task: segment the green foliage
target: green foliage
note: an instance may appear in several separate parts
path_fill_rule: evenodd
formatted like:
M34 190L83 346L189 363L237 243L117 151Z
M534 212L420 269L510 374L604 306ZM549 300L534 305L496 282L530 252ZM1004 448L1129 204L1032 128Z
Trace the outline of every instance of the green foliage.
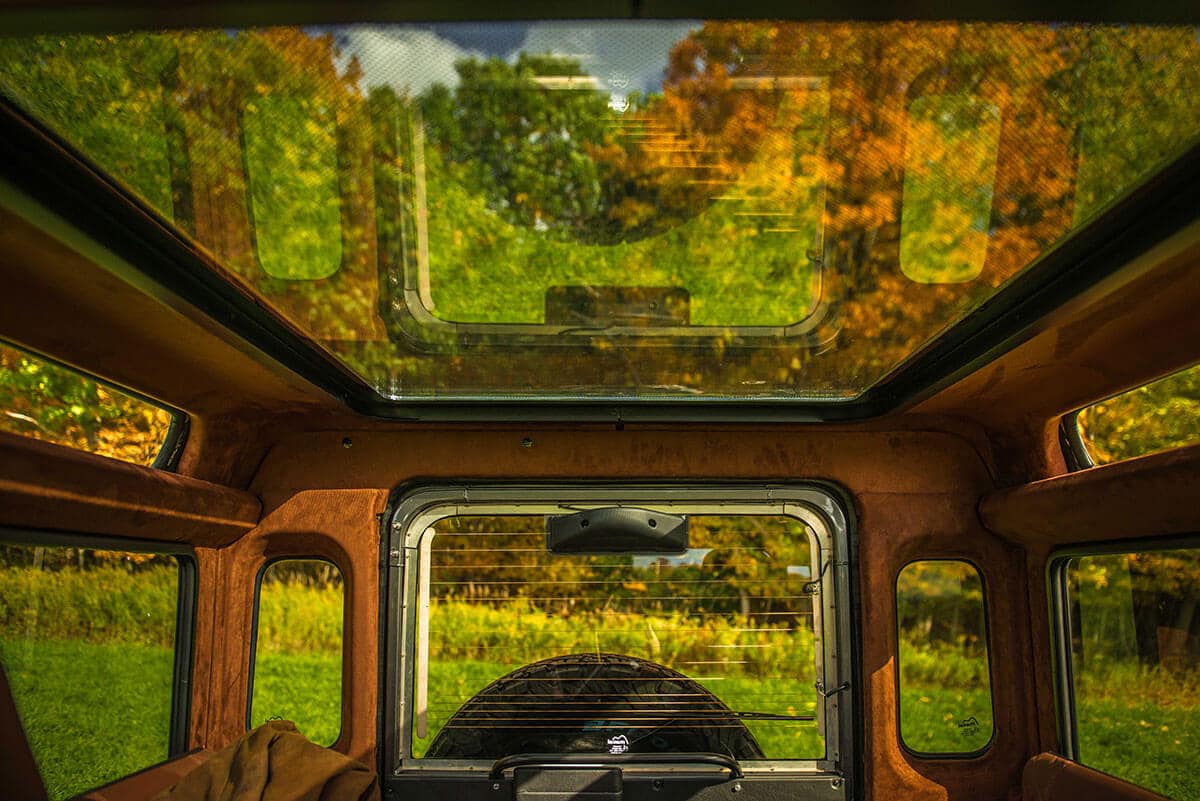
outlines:
M452 93L439 86L422 99L423 114L430 121L429 138L443 146L446 162L459 164L461 181L487 199L488 208L512 223L552 231L585 231L601 211L603 169L591 156L588 148L605 139L605 128L610 119L605 98L587 88L563 88L564 78L584 75L577 61L522 53L512 66L497 57L483 61L468 59L455 64L460 82ZM558 83L548 86L537 82L547 76Z
M53 570L39 572L41 592L30 590L31 569L11 567L0 573L0 599L36 605L43 625L31 630L11 603L0 617L0 649L42 769L56 800L163 759L165 753L171 662L171 649L154 645L143 617L109 615L84 589L86 575L114 596L114 603L130 604L143 595L150 620L173 614L173 571L160 566L98 566L85 573L58 563ZM1197 799L1192 757L1200 746L1200 673L1151 671L1123 661L1078 676L1081 745L1086 762L1184 801ZM443 599L433 606L430 676L430 736L414 744L418 756L462 702L518 665L511 659L494 662L495 647L513 644L513 631L522 631L523 653L513 655L516 662L557 649L578 650L580 639L607 630L602 647L653 656L639 627L645 617L599 610L565 618L546 614L521 601L488 606ZM277 633L266 636L257 659L253 721L286 716L317 742L333 742L341 726L341 585L308 569L288 568L269 586L259 622ZM980 688L980 663L958 642L909 646L900 664L903 738L914 751L967 752L983 745L991 728L989 694ZM811 713L816 703L809 657L773 665L775 680L734 673L700 681L735 710ZM813 724L748 723L770 757L810 759L823 751ZM659 661L683 660L729 639L736 619L701 628L683 650L657 652ZM793 634L767 631L756 634L781 660L784 649L811 654L811 636L803 630ZM89 615L96 619L89 629L54 623L60 618L77 621ZM921 643L922 624L901 631L904 642ZM660 630L660 642L682 642L678 631ZM974 731L958 725L973 715L980 725Z
M9 38L0 41L0 83L6 92L201 244L272 306L387 392L402 395L504 392L714 393L845 397L876 381L940 331L974 308L1071 229L1177 152L1197 131L1200 85L1195 34L1188 27L832 24L714 21L699 26L670 49L662 91L609 100L575 62L538 54L460 62L456 87L435 86L416 99L367 84L355 60L338 52L333 35L296 29ZM626 336L532 355L510 340L439 341L433 349L412 348L410 335L437 339L429 320L415 324L402 310L417 296L442 321L542 324L547 288L561 285L685 288L691 296L690 323L704 339L645 349ZM763 348L728 327L785 325L820 322L817 331Z
M170 104L163 101L164 86L170 86L170 74L176 67L177 55L170 38L149 34L86 36L0 37L0 81L5 93L52 122L68 139L109 174L142 196L152 207L170 213L173 205L164 111Z
M994 735L992 697L988 689L947 687L935 682L914 685L907 682L902 674L900 693L900 736L903 743L913 752L935 754L963 754L975 752L985 747Z
M247 100L242 119L249 201L253 222L257 256L264 271L273 278L292 280L324 279L338 271L342 259L341 210L338 181L336 120L333 109L310 99L264 95Z
M130 397L69 370L0 343L0 430L145 465L152 464L165 440L171 421L169 413L143 401Z
M342 656L340 651L314 650L306 653L261 653L256 657L254 677L251 725L256 726L270 719L290 719L304 735L317 744L331 745L338 739L342 726Z
M520 601L498 607L442 600L431 607L430 628L430 662L494 661L510 670L525 664L559 654L597 651L638 656L693 675L697 670L688 663L712 661L714 650L734 646L754 648L754 658L735 665L721 665L720 674L766 677L788 675L812 685L814 678L814 645L811 631L803 627L793 631L784 626L770 627L739 616L697 618L675 613L666 616L599 610L581 610L565 615L548 614Z
M13 638L7 631L0 633L0 653L27 738L52 801L60 801L167 759L168 752L173 670L173 650L155 645Z
M81 642L173 647L178 588L178 573L175 567L159 566L135 572L127 565L101 565L84 570L69 566L53 571L11 566L0 567L0 638L26 638L42 640L76 640Z
M1093 405L1081 411L1078 418L1079 427L1089 453L1097 464L1106 464L1200 441L1200 365Z
M343 613L344 589L339 574L333 580L293 573L282 572L288 566L320 566L328 563L294 561L277 563L269 568L260 589L258 608L257 651L269 654L341 653L343 645Z

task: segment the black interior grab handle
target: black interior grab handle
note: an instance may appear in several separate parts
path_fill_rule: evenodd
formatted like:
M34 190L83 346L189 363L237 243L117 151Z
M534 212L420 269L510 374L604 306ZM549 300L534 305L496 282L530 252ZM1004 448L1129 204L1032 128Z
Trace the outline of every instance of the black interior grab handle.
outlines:
M566 766L603 768L634 764L647 764L652 765L705 764L714 765L730 770L730 779L742 779L744 774L738 760L730 755L707 752L689 753L646 753L613 755L607 754L517 754L500 758L493 763L489 773L489 780L499 780L505 771L525 767L537 767L552 768Z

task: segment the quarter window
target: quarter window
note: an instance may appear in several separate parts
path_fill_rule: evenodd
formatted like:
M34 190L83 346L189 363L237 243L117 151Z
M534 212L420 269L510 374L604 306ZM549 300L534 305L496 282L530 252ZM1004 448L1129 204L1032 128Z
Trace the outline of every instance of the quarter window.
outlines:
M1200 364L1095 404L1079 411L1075 418L1080 442L1085 450L1088 462L1098 464L1115 462L1200 441Z
M1073 758L1082 763L1181 801L1200 800L1200 577L1200 547L1072 556L1059 562L1062 583L1059 608L1070 672L1064 695Z
M911 562L900 572L897 582L900 736L906 748L921 754L971 754L988 746L994 731L983 582L977 569L968 562L949 560Z
M54 363L0 342L0 431L29 437L145 466L154 466L170 436L173 420L170 412Z
M254 659L249 724L254 727L268 720L281 718L291 720L311 741L331 746L340 735L342 706L343 624L344 585L341 570L326 560L298 559L273 562L262 573L257 599Z
M44 545L0 543L0 652L20 718L51 800L65 799L163 761L184 748L180 735L186 723L178 711L187 701L176 696L176 676L190 667L182 649L190 644L190 619L182 630L178 625L181 592L190 592L193 580L190 560L176 555Z

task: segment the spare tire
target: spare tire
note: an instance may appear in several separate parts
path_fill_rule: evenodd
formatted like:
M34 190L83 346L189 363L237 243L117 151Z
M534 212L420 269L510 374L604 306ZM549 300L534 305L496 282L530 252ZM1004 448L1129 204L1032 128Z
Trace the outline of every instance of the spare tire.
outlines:
M665 666L630 656L590 653L560 656L524 666L493 682L461 706L436 736L425 755L432 758L495 759L523 753L721 753L740 759L763 759L762 749L737 715L702 685Z

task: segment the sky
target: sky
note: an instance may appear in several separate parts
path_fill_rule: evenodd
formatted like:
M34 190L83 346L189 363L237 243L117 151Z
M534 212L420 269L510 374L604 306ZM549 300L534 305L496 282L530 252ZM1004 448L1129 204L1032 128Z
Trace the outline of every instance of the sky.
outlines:
M454 64L458 59L500 57L511 62L522 52L539 55L549 54L576 59L598 83L600 89L616 94L660 90L669 50L678 41L700 25L699 21L675 20L667 21L615 21L611 22L567 21L466 23L343 27L332 30L344 60L356 55L364 72L366 86L388 85L414 96L439 83L451 88L458 84Z

